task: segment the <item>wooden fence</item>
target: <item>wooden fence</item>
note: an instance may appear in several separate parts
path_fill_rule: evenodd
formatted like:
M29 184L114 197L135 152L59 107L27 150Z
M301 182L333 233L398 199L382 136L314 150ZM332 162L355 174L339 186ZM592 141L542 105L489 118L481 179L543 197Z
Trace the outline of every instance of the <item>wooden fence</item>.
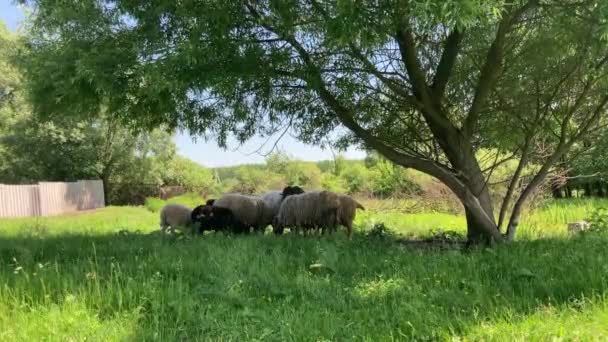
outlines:
M105 206L103 183L99 180L86 180L74 182L43 182L33 185L6 185L0 184L0 217L21 217L44 216L56 215L83 210L101 208Z

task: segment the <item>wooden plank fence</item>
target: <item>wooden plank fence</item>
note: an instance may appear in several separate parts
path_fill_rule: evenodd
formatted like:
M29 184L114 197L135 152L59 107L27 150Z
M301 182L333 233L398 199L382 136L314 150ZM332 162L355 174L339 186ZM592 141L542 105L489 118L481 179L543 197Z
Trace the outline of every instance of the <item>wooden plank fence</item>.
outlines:
M100 208L105 206L103 183L99 180L82 180L75 182L42 182L32 185L8 185L0 184L0 217L22 217L49 216L78 211Z

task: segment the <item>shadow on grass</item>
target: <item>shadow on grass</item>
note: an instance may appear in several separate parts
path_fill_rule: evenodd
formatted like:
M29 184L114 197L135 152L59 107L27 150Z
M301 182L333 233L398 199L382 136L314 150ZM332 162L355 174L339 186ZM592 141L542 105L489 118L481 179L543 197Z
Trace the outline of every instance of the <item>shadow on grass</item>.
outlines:
M392 237L370 238L359 235L349 242L340 234L328 237L262 236L224 236L220 234L181 240L163 239L156 234L121 233L108 235L64 235L60 236L0 238L0 302L14 310L63 303L70 296L78 298L102 319L112 320L119 313L136 313L139 317L134 339L198 339L206 337L246 340L265 337L275 340L378 338L420 338L435 339L453 335L464 335L479 323L527 316L546 306L570 305L580 299L603 295L608 287L607 237L587 236L570 240L547 240L523 241L495 248L469 251L410 248ZM318 262L333 270L331 274L319 276L310 273L308 267Z

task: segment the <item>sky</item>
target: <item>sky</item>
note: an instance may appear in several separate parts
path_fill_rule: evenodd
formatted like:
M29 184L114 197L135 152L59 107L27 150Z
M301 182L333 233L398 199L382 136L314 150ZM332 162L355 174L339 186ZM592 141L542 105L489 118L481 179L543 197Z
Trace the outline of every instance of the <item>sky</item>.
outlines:
M226 166L250 163L260 163L264 161L264 154L268 152L277 138L273 139L262 148L259 148L266 142L268 138L255 137L240 147L236 142L229 143L229 148L225 150L219 148L214 141L205 142L199 137L195 143L187 131L176 134L174 139L178 149L178 153L208 167ZM332 152L315 146L301 143L287 134L276 144L280 150L299 160L313 161L331 159ZM24 17L23 10L11 0L0 0L0 18L12 32L16 31ZM365 152L351 148L342 154L349 159L361 159L365 157Z

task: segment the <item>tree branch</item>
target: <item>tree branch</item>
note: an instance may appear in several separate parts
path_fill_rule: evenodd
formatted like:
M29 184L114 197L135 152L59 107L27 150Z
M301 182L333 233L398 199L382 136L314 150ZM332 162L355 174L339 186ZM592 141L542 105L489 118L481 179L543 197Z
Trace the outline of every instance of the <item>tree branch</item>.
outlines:
M509 31L517 19L530 9L538 5L539 0L531 0L513 13L504 13L502 19L499 24L497 32L488 52L486 59L481 71L472 104L467 115L463 128L465 136L470 137L475 131L477 125L479 113L486 102L489 95L497 82L502 66L503 53L506 36Z
M499 230L501 230L506 214L508 208L516 186L521 176L521 174L526 165L527 165L530 153L531 141L532 137L529 137L526 141L522 150L522 155L519 162L514 174L511 179L504 198L502 202L497 225Z
M455 28L448 37L446 41L445 47L436 71L433 83L431 87L433 92L433 95L436 101L440 101L444 94L448 82L451 76L451 73L459 53L461 46L460 44L464 36L464 32L462 32L457 28Z

